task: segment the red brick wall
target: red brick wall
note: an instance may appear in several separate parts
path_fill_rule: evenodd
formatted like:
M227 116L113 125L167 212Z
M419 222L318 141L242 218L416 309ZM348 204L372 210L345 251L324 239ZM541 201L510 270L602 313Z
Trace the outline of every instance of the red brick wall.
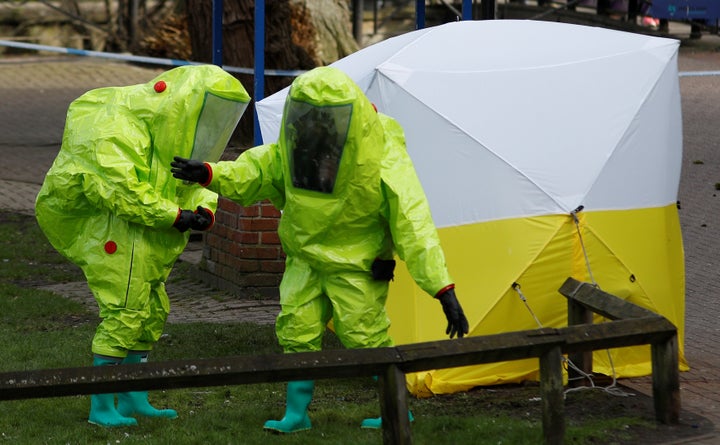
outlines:
M215 225L205 235L205 243L200 267L202 279L217 288L237 292L245 298L275 298L279 296L278 288L284 269L285 255L282 250L277 232L280 213L268 200L250 207L243 207L227 199L221 197L218 206Z

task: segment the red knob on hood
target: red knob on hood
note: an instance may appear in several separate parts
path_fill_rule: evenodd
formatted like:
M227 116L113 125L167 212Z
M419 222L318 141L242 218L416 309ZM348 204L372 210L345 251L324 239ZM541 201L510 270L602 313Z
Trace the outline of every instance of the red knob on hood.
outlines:
M165 82L163 81L157 81L154 86L154 90L158 93L164 92L167 86Z

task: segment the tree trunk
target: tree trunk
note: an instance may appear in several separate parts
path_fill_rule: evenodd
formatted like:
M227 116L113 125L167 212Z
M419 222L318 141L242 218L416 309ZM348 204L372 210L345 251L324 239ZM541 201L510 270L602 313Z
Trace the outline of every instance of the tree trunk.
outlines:
M345 0L266 0L265 13L265 68L270 69L293 70L308 70L318 66L330 63L359 49L352 36L349 11ZM223 21L223 65L254 68L254 4L254 0L224 0ZM193 60L212 63L212 2L205 0L187 0L188 20ZM251 106L244 115L232 141L247 147L252 144L254 111ZM289 85L294 77L282 76L266 76L263 98ZM252 97L254 97L254 77L248 74L235 74Z

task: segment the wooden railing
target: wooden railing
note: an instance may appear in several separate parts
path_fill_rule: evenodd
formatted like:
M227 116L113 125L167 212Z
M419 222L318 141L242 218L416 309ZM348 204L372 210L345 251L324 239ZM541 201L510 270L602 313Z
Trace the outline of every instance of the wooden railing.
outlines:
M385 444L408 444L412 442L408 411L405 373L538 357L539 362L543 433L546 444L562 444L565 432L562 355L568 352L579 369L591 369L591 357L587 352L592 350L646 344L652 345L653 394L657 421L677 424L680 410L677 339L676 328L665 318L603 292L589 284L569 278L560 289L560 293L568 298L569 326L564 328L548 328L372 349L338 350L288 354L275 354L161 362L107 367L86 367L10 372L0 373L0 400L6 400L145 390L233 385L345 377L379 376L383 439ZM614 320L600 325L586 322L593 311Z

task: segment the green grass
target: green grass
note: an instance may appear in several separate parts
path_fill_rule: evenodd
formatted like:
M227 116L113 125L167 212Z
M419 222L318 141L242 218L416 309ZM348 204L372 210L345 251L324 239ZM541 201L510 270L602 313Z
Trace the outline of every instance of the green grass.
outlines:
M34 282L58 282L82 280L82 273L78 267L70 263L57 253L49 243L32 216L14 214L3 212L0 216L0 266L0 282L4 283L9 282L21 283Z
M0 402L0 444L248 444L382 444L382 432L358 428L362 418L379 416L376 386L370 378L357 379L330 379L318 381L310 411L313 427L310 431L288 436L278 436L262 431L265 420L282 418L285 404L285 383L259 384L151 391L150 400L156 407L171 407L180 413L177 420L140 418L137 427L109 429L87 424L89 396L73 396ZM89 366L91 362L90 342L98 322L97 314L78 303L36 288L36 284L82 279L75 267L68 263L51 248L31 217L3 214L0 220L0 260L3 264L0 280L0 336L2 340L0 371L11 371ZM410 398L410 406L416 419L412 426L413 444L508 444L517 445L542 443L541 407L536 398L540 392L536 384L483 388L463 393L420 399ZM153 361L275 353L280 353L272 327L243 323L215 324L170 324L149 359ZM612 396L596 391L570 393L566 401L567 423L566 444L613 443L631 443L631 428L653 428L646 418L653 415L652 410L634 416L631 409L614 409ZM327 334L324 347L329 350L341 345L331 332Z

